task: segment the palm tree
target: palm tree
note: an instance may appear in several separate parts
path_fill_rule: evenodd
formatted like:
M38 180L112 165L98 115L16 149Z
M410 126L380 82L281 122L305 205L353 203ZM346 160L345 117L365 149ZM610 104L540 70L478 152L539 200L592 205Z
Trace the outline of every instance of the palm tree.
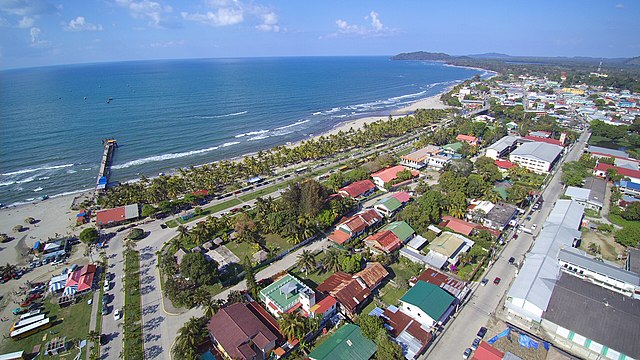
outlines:
M100 338L101 335L100 332L93 330L92 330L88 332L87 337L88 340L93 342L97 342Z
M215 299L211 297L204 303L200 305L204 308L204 314L205 318L209 319L215 315L220 308L221 308L223 304L224 303L220 300Z
M314 269L316 264L315 257L315 255L309 250L304 250L299 254L297 258L297 265L305 269L305 273L308 277L309 269Z
M284 313L278 320L280 331L289 340L299 339L304 335L305 331L306 325L303 319L298 315L294 313Z
M198 318L192 317L183 327L179 329L177 337L172 351L177 358L186 359L193 359L197 354L197 347L204 341L208 334L206 326L206 318Z
M187 226L182 225L177 226L178 238L180 242L183 242L190 236L189 231Z
M340 254L338 250L334 248L330 248L325 254L324 265L325 270L329 271L336 272L341 270L340 258Z

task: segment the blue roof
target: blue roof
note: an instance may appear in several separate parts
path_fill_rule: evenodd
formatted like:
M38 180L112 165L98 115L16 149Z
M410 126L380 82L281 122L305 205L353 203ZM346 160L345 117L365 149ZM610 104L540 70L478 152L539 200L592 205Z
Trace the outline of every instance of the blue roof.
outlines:
M621 180L617 185L621 187L627 188L640 191L640 183L630 182L632 181Z

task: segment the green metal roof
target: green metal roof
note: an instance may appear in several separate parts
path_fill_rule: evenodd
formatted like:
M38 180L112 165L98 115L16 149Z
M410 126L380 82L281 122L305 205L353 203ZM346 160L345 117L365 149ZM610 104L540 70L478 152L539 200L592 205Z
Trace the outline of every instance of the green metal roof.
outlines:
M438 286L419 280L400 300L415 306L419 308L433 319L436 321L440 319L454 300L454 297Z
M415 233L415 232L406 222L402 221L398 221L390 223L382 230L389 230L395 234L398 238L404 241L405 240Z
M392 212L397 210L398 209L402 206L402 204L399 200L394 197L388 197L390 198L383 199L379 201L376 205L384 206L387 210Z
M463 146L464 145L460 142L454 142L456 143L447 144L442 147L445 150L449 150L455 152L457 152L461 150Z
M282 311L286 311L299 302L299 298L302 291L309 288L296 278L289 274L288 274L260 291L260 295L262 299L269 298L279 306Z
M374 342L364 336L359 327L353 324L346 324L341 327L329 338L308 355L309 358L315 360L332 360L337 359L360 360L367 360L371 358L376 351L377 347Z

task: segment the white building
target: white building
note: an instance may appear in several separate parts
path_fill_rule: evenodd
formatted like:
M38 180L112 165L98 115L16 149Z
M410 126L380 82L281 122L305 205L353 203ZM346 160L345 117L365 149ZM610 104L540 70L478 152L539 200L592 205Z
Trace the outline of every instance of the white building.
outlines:
M486 149L486 156L495 160L506 157L510 153L517 147L517 141L521 138L517 136L505 136L497 141Z
M523 144L509 154L509 160L533 172L540 174L545 174L549 172L560 158L563 150L561 146L554 145L541 142L529 142Z

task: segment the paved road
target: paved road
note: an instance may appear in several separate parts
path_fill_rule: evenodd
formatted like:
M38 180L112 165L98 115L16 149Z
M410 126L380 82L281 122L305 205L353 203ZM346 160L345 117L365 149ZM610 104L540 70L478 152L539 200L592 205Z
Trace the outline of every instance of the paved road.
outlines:
M479 328L486 325L490 316L504 302L503 298L515 277L516 266L508 264L509 257L516 257L516 263L520 263L523 259L524 255L530 248L533 243L533 236L523 233L519 234L518 239L509 242L494 264L487 271L484 276L491 280L484 288L476 283L472 284L474 291L464 306L449 323L445 328L444 333L437 339L435 344L424 354L420 358L444 359L461 357L465 349L471 346ZM555 202L563 191L563 186L560 182L562 172L560 163L557 167L558 171L554 175L542 194L544 202L540 210L531 213L532 220L526 223L526 227L530 228L533 223L538 225L535 234L537 235ZM564 161L573 161L578 160L588 136L586 131L566 156ZM494 277L498 277L502 280L498 286L493 284ZM489 338L496 334L488 333L485 338Z
M101 347L101 359L111 359L115 360L119 359L119 355L123 348L123 341L122 328L117 325L123 321L123 319L116 321L113 315L116 309L122 310L124 303L124 290L122 278L124 274L124 265L123 248L124 232L116 234L109 242L109 247L107 251L109 264L107 271L111 273L110 290L104 292L109 296L108 313L102 318L102 334L106 335L108 339L107 343ZM103 287L103 284L98 285Z

